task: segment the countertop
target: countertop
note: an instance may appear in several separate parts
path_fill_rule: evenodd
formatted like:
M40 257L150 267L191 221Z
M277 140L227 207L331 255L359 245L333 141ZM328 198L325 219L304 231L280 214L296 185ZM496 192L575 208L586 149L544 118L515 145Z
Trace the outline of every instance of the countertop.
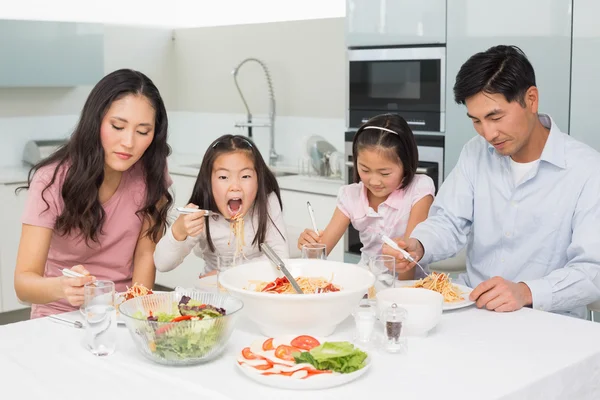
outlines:
M0 167L0 184L8 184L23 183L27 182L28 175L30 168L29 166L19 165L21 166L14 166Z

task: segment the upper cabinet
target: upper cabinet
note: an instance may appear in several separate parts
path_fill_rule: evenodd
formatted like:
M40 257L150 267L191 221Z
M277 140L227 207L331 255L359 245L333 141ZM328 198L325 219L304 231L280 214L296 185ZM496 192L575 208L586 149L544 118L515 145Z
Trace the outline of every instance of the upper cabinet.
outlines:
M596 119L597 105L597 96L600 91L600 25L597 20L600 13L600 3L596 0L573 0L573 36L572 59L571 92L570 123L569 131L572 136L600 151L600 138L598 126Z
M346 0L346 29L347 47L384 46L422 44L442 44L446 42L446 0Z
M30 21L0 20L0 79L0 87L68 87L94 84L104 76L104 41L102 24L77 23L72 22Z

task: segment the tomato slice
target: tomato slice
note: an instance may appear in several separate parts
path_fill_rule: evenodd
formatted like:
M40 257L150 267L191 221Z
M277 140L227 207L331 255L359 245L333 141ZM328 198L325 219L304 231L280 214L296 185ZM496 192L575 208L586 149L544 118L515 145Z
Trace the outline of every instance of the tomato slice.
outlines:
M297 348L291 346L283 345L279 345L275 350L275 357L285 360L290 361L294 361L294 357L291 355L296 352L300 352L301 351Z
M294 347L300 349L307 350L307 351L312 349L320 345L319 341L313 337L307 335L303 335L297 337L292 340L290 344Z
M178 322L187 320L191 320L192 318L192 316L190 315L182 315L184 316L179 316L172 319L171 322Z
M273 338L269 338L263 343L262 348L265 351L274 350L273 342Z
M253 354L249 347L245 347L242 351L242 354L245 359L253 360L256 359L262 359L263 357Z

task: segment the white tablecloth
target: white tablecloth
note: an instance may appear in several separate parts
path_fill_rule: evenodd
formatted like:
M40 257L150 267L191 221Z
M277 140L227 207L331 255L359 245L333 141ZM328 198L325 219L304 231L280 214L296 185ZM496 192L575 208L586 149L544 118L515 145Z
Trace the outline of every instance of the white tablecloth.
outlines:
M372 367L364 376L347 385L316 392L280 390L262 386L244 376L235 366L236 353L261 335L251 322L242 317L223 355L210 363L189 367L168 367L152 363L139 354L125 327L119 327L119 349L110 357L94 357L81 346L83 331L45 318L0 327L0 365L2 398L37 399L160 399L255 399L259 400L284 399L334 399L339 400L366 399L384 395L403 400L420 399L455 399L466 400L501 399L505 400L600 399L600 324L528 309L512 313L500 314L473 308L444 313L441 323L425 338L411 338L408 343L408 355L393 355L371 350ZM350 318L341 325L331 339L350 340L354 329ZM73 319L80 318L79 313L63 314ZM14 392L17 397L4 396Z

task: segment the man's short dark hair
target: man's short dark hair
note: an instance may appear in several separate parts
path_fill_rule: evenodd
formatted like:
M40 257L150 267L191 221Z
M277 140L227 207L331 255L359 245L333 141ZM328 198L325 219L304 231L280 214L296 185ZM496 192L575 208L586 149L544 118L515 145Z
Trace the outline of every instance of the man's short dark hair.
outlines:
M536 86L535 75L533 67L521 49L515 46L499 45L471 56L462 66L458 72L453 90L456 104L465 104L466 99L481 92L492 94L502 94L508 102L517 101L525 107L524 95L531 86Z

